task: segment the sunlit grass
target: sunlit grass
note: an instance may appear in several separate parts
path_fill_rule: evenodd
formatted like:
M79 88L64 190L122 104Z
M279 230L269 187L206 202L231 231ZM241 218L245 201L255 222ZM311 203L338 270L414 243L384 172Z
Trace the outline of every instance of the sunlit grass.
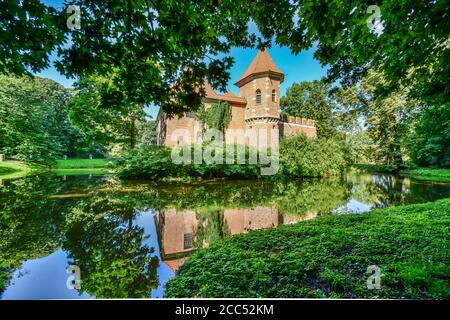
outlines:
M41 168L38 166L28 165L22 162L16 161L2 161L4 162L0 162L0 179L4 180L11 179L19 178L27 175L33 172L38 172Z
M409 171L408 175L414 179L441 182L450 182L450 169L434 168L421 168Z
M103 168L108 168L110 161L111 163L111 159L70 159L68 160L58 160L57 159L55 168L58 169L84 169Z

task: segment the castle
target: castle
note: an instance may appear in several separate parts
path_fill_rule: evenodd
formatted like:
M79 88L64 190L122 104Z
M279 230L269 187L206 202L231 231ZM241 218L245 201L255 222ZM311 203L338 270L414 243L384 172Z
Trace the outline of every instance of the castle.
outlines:
M225 131L225 143L233 143L237 141L228 141L227 131L239 132L245 130L265 130L274 136L268 138L268 143L278 142L280 137L298 134L304 134L309 137L316 137L316 126L313 120L295 117L280 117L280 85L284 79L284 74L275 64L267 50L263 48L258 53L244 73L235 83L239 90L239 96L234 95L231 90L224 94L217 94L206 80L204 84L205 94L205 109L213 104L222 101L229 103L231 111L229 124ZM164 113L160 111L157 118L157 144L170 147L174 147L181 143L193 142L198 144L201 134L201 127L193 112L189 112L180 117L168 118ZM189 136L183 139L173 134L178 129L183 129Z

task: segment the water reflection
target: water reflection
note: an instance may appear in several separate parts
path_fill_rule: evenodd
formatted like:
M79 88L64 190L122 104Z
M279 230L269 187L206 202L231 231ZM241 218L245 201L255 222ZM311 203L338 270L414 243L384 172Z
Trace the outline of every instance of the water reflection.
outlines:
M106 298L162 296L165 283L184 262L191 252L227 237L257 229L272 228L313 218L319 215L348 212L364 212L371 208L430 201L450 196L450 185L425 183L383 175L352 174L344 179L289 181L219 181L204 183L154 183L142 181L120 181L108 176L76 177L31 177L5 182L0 189L0 295L3 299L98 297ZM64 270L70 263L80 266L82 279L80 292L70 291L66 288L67 275ZM7 284L2 290L2 282Z
M246 233L252 230L271 228L284 224L291 224L306 219L310 219L316 216L314 212L306 215L284 215L280 213L278 207L274 205L269 207L259 206L252 208L239 208L225 209L221 211L203 212L198 212L191 210L186 210L168 209L156 211L156 218L161 251L161 257L163 261L171 270L176 271L184 262L189 254L197 249L206 247L213 242L222 239L226 236Z

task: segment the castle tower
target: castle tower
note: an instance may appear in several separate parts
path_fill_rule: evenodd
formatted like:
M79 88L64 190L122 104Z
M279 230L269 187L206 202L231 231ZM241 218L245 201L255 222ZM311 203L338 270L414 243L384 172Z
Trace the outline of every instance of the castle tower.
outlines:
M275 64L268 51L262 48L258 53L248 68L235 84L239 89L239 96L245 98L247 102L245 113L245 121L247 129L266 129L270 133L273 129L277 130L280 118L280 104L279 100L280 94L280 84L284 78L284 74ZM278 144L278 130L276 136L276 141ZM272 139L269 135L269 147Z

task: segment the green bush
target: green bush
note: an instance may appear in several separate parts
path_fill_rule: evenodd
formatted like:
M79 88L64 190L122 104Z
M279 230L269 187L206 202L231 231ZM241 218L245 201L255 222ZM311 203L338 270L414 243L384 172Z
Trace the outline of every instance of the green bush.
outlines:
M312 139L302 135L281 139L280 148L280 154L281 174L288 177L316 177L336 175L341 174L346 168L348 164L345 155L345 144L331 139Z
M121 177L137 177L153 179L160 179L166 177L177 177L181 178L188 177L208 179L217 178L226 178L245 179L261 177L261 168L270 166L267 164L249 164L248 160L251 152L257 152L249 146L245 146L245 164L237 164L237 145L231 145L213 142L197 145L179 145L174 150L164 147L149 145L132 151L125 157L115 162L118 167L117 173ZM282 140L280 147L280 169L276 175L278 177L317 177L337 175L342 173L348 165L345 155L345 144L334 140L311 139L304 136L297 136ZM217 156L222 159L222 163L206 164L204 158L201 164L190 163L186 164L174 164L171 157L172 152L179 154L181 159L182 153L190 151L191 155L190 160L194 159L194 151L201 147L201 153L213 149L212 156L221 153ZM234 148L234 164L226 164L226 149Z
M117 168L117 175L120 177L131 177L148 178L154 180L172 176L177 176L179 173L176 168L171 159L171 149L164 147L153 145L146 145L131 151L124 157L119 159L116 159L115 164Z
M329 215L291 225L284 225L277 228L253 231L214 242L207 248L195 252L179 270L176 275L166 286L165 297L219 297L224 298L249 297L307 297L449 299L450 295L449 277L450 269L448 262L450 258L448 228L450 224L450 198L432 203L395 207L373 211L367 214ZM371 290L367 288L367 267L375 264L381 268L381 290Z
M169 177L174 177L185 178L189 177L209 179L214 178L257 178L260 174L260 166L256 164L225 164L225 157L222 157L224 163L220 164L207 164L203 162L200 164L176 164L171 160L172 149L159 146L149 145L133 150L125 157L116 161L117 171L119 177L136 177L152 179L159 179ZM227 148L235 148L235 145L216 144L212 144L194 145L181 145L172 152L182 152L181 149L190 150L192 155L194 154L194 149L200 147L203 152L207 146L219 153L221 149L225 156ZM246 147L245 151L247 160L250 152L250 148Z
M414 163L419 166L450 167L450 103L447 103L440 106L430 106L421 113L418 119L414 134L413 135L410 140L410 155Z

